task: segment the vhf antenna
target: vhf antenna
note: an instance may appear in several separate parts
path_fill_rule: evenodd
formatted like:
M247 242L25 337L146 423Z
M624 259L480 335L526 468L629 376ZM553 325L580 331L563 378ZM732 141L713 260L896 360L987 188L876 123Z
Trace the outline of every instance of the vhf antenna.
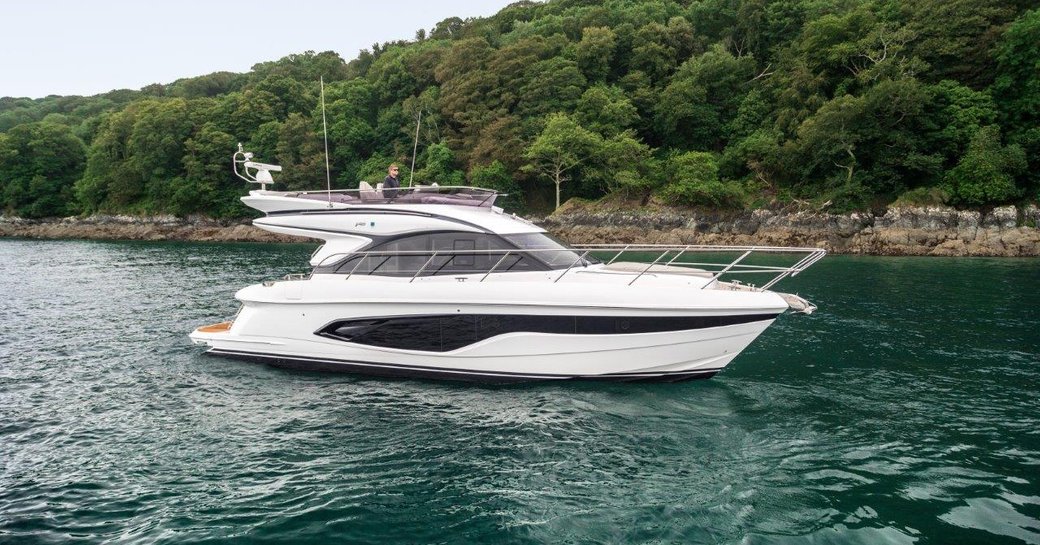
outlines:
M410 172L409 177L408 187L412 187L412 181L414 174L414 170L419 132L421 120L422 110L420 107L418 116L416 132L413 147L413 153Z
M331 179L329 161L327 127L324 92L323 76L320 76L321 102L322 109L323 129L325 152L326 175L327 181L327 186L328 208L332 208L331 193Z

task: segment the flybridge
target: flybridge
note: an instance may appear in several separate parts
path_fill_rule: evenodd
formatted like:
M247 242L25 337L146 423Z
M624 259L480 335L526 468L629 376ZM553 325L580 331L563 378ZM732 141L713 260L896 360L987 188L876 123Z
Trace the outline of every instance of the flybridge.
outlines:
M281 166L253 161L254 154L243 150L240 143L232 158L235 175L252 184L259 184L262 189L251 191L249 196L241 198L246 205L266 213L307 210L345 208L359 205L388 204L435 204L492 208L497 197L506 195L493 190L467 186L439 186L434 184L400 188L384 192L380 182L374 186L363 180L356 189L305 191L271 191L266 188L275 182L271 173L283 171Z

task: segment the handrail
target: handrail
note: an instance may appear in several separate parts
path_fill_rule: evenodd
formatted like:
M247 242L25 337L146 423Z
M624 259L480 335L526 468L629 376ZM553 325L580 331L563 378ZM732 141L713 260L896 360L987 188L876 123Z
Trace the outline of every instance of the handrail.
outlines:
M424 263L422 267L420 267L409 281L411 284L426 268L437 256L439 252L434 252L428 260Z
M578 263L584 261L586 257L590 251L586 251L567 267L567 269L557 277L554 281L556 284L565 275Z
M631 281L627 285L631 285L637 280L641 277L662 259L670 251L666 250L661 254L650 264Z
M683 250L679 251L666 265L673 265L674 262L681 257L688 247L689 246L684 246Z
M619 250L617 254L616 254L607 262L607 266L611 264L617 259L626 251L630 248L630 245L626 245L625 247Z
M599 262L602 266L582 271L616 275L632 275L626 284L631 285L644 276L684 276L704 279L703 283L695 282L702 289L713 287L723 276L756 274L768 276L762 287L748 286L757 291L767 290L785 278L797 275L824 257L827 251L817 248L793 248L758 246L656 245L612 245L599 244L571 247L521 249L517 248L441 250L380 251L361 251L337 253L326 257L317 267L342 267L352 260L357 260L346 274L348 280L355 275L376 276L406 276L410 284L421 277L436 276L459 256L471 257L472 267L464 270L453 269L448 272L454 275L480 275L478 283L512 272L514 266L526 257L535 258L540 255L551 255L558 262L561 253L568 253L575 257L566 268L550 268L548 280L558 283L593 253L613 255L607 263ZM745 261L754 254L771 255L774 260L785 259L778 254L804 254L791 265L781 264L750 264ZM737 254L735 258L714 259L688 259L693 253L708 254ZM395 261L397 269L381 270L393 257L404 258L425 258L420 266L417 260ZM635 266L622 267L617 263L624 258L626 262L640 263ZM509 258L516 258L516 262L507 269L501 268ZM440 258L446 259L444 264L436 268L432 266ZM541 259L542 263L551 264L553 259ZM486 256L486 260L478 260L479 256Z
M486 274L481 278L480 282L483 282L491 273L495 271L498 267L512 252L507 251L492 268L488 270Z
M713 281L717 281L717 279L734 267L740 262L752 253L753 250L747 250L739 257L713 276L711 280ZM711 281L702 288L702 289L711 283Z

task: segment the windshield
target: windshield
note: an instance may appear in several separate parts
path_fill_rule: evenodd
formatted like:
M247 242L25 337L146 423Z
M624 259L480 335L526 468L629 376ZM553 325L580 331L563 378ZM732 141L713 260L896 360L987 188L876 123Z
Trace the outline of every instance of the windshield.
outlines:
M599 263L596 259L589 257L579 260L581 253L570 248L564 243L545 233L525 233L521 234L503 235L505 239L520 249L533 250L530 255L541 261L553 269L566 268L574 266L584 266L594 263Z

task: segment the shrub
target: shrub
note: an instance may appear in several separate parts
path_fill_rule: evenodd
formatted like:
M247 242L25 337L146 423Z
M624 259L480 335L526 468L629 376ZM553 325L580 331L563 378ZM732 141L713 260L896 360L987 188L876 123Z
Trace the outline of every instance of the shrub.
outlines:
M898 197L893 203L893 207L915 207L934 206L946 204L950 198L950 194L944 189L940 187L920 187L905 192Z
M723 181L718 178L718 165L715 157L711 152L685 152L672 157L670 163L673 173L673 178L658 194L670 203L685 205L699 205L734 208L740 207L744 199L744 190L737 182Z
M979 130L971 140L968 150L956 166L946 174L943 181L945 188L951 195L951 201L958 204L975 205L1007 202L1019 196L1020 192L1014 183L1014 176L1026 169L1025 152L1018 146L1001 146L1000 133L998 126L988 126Z

